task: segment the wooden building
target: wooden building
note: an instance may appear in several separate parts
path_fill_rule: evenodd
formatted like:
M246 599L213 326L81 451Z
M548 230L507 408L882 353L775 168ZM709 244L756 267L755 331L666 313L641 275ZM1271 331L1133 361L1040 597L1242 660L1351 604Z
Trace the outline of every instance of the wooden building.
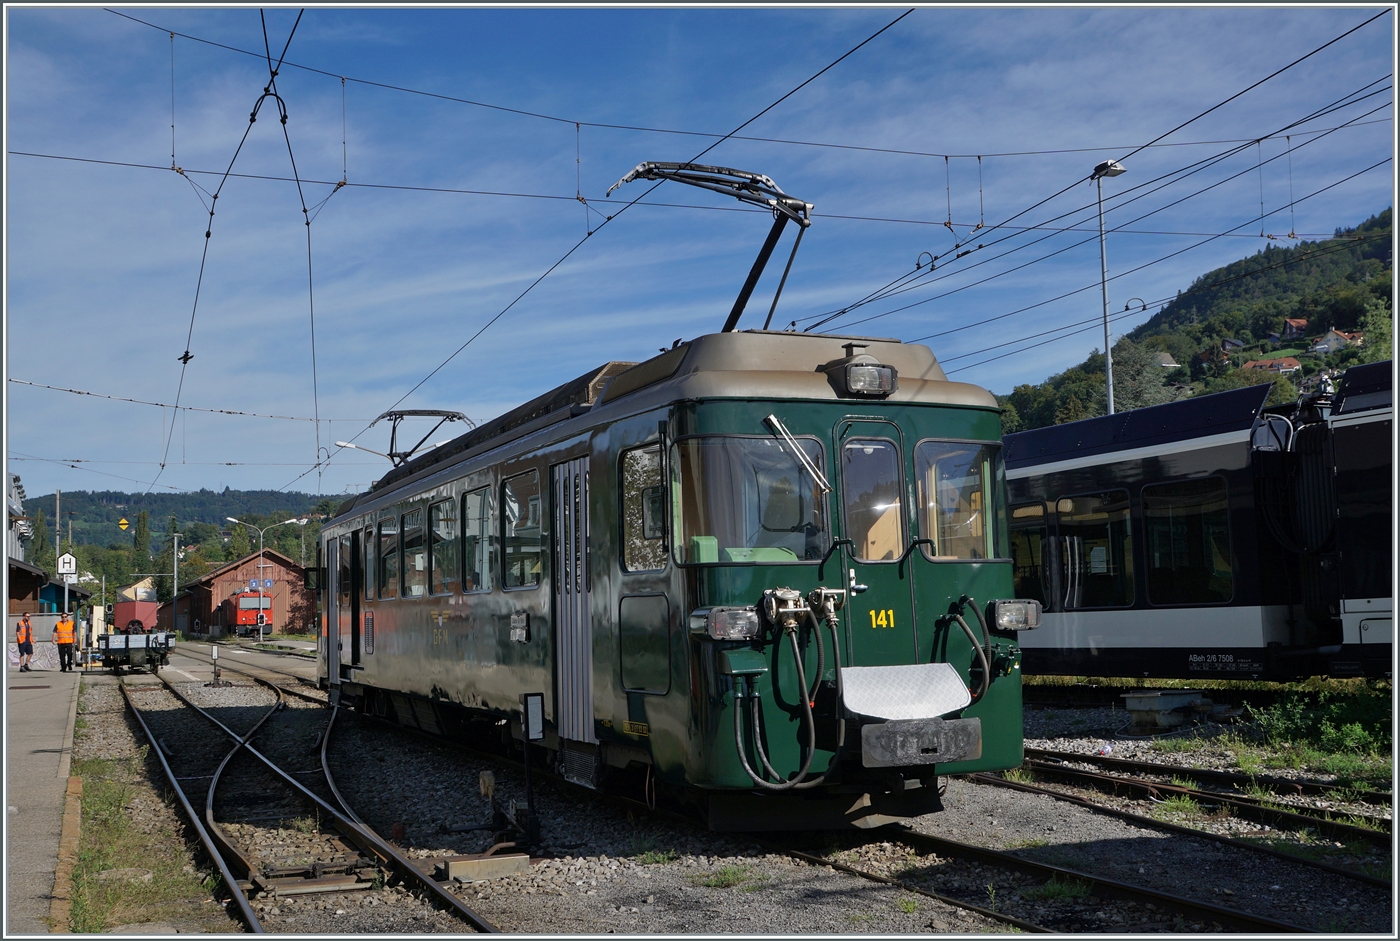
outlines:
M274 633L300 633L315 632L317 623L317 594L304 588L305 568L290 558L272 549L264 549L261 560L257 552L216 569L181 587L181 594L175 601L162 604L159 613L160 628L214 637L229 634L235 596L252 588L256 579L260 589L272 598L271 621Z

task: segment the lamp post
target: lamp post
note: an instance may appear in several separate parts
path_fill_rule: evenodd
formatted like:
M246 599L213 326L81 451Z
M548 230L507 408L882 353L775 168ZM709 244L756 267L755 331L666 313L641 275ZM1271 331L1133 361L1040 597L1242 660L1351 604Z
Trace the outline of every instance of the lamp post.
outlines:
M259 527L232 517L226 517L227 521L236 523L257 530L259 534L258 592L259 596L259 614L261 615L265 607L263 603L262 570L264 566L264 535L266 531L278 526L296 523L303 526L309 520L294 518L272 524L266 527Z
M1102 181L1103 177L1113 177L1126 172L1126 168L1117 162L1111 160L1100 163L1095 167L1091 177L1097 184L1100 252L1101 256L1101 279L1103 316L1107 414L1111 415L1115 413L1113 390L1112 361L1110 342L1105 232L1103 218Z

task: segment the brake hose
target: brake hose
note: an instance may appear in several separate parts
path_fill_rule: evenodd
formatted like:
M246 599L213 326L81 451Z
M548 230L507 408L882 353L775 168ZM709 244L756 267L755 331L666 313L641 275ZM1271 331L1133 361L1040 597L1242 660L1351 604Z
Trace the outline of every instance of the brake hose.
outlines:
M979 623L985 645L979 643L959 611L954 617L967 635L976 652L983 671L983 680L981 690L972 701L978 702L988 691L991 680L991 672L988 652L991 647L991 639L986 622L975 599L968 595L963 595L959 601L959 607L970 606Z
M769 790L807 789L823 783L830 770L836 767L843 754L845 743L845 720L840 714L839 704L844 700L840 672L840 639L834 614L829 613L826 622L833 635L833 657L836 668L838 700L838 739L837 747L826 772L811 781L805 780L816 750L813 708L816 688L820 684L824 667L820 634L820 624L809 608L808 616L813 618L818 647L818 669L816 681L810 693L803 699L803 713L807 730L807 756L795 779L782 782L782 777L772 766L762 744L761 696L752 691L752 677L744 677L749 690L745 696L738 695L736 684L735 729L736 746L743 768L757 786ZM743 743L741 709L739 701L742 697L753 699L751 719L755 750L766 773L782 783L774 784L755 773L747 757ZM808 689L805 671L795 631L787 631L794 652L800 688L806 693Z

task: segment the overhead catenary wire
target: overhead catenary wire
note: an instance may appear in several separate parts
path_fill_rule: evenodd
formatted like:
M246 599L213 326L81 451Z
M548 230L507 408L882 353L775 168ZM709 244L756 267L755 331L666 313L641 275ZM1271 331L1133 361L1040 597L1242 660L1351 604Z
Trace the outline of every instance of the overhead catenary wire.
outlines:
M794 324L807 320L817 320L803 329L811 331L861 307L914 289L916 281L923 281L925 285L953 277L1038 244L1063 231L1074 230L1072 226L1050 229L1050 234L970 265L950 272L945 269L943 274L931 278L932 264L927 269L919 265L862 298L838 310L799 319ZM1244 149L1245 144L1167 172L1128 189L1116 195L1117 204L1114 208L1119 209L1219 163ZM924 300L842 325L843 329L906 310L982 283L1048 259L1094 239L1089 238L983 280ZM1123 224L1127 226L1190 198L1197 196L1241 175L1236 173L1188 196L1160 207ZM1390 88L1373 91L1359 98L1354 97L1377 82L1373 82L1338 100L1350 106ZM1059 214L1036 228L1046 228L1048 224L1081 212L1087 212L1094 204L1088 204ZM1314 119L1320 113L1329 113L1341 106L1335 102L1294 122L1288 127ZM1028 229L1023 229L985 243L986 248L1011 240ZM1310 139L1299 147L1313 143L1348 124L1344 124ZM1384 110L1391 105L1387 102L1360 117ZM1269 162L1282 158L1281 154L1271 158ZM1119 231L1117 226L1112 231Z
M1087 285L1013 311L978 321L964 324L918 338L908 342L920 342L981 326L1029 311L1084 292L1100 286L1103 280L1097 280ZM1107 281L1114 281L1163 262L1214 240L1218 236L1212 236L1202 241L1151 260L1135 267L1109 277ZM1393 157L1386 158L1327 185L1300 199L1300 203L1391 162ZM1226 231L1231 231L1254 223L1255 219L1250 219Z
M235 410L170 404L44 384L10 377L6 377L8 382L72 394L170 409L236 416L294 421L313 422L317 420L313 417L277 415ZM363 419L340 418L342 419L320 419L327 422L334 421L350 422L371 420Z
M1217 139L1177 142L1154 141L1143 145L1103 145L1083 147L1009 151L984 151L980 153L949 153L840 143L751 136L671 128L583 120L575 117L560 116L368 79L354 77L289 61L286 67L361 85L557 123L578 125L600 129L728 139L751 142L846 150L930 158L1017 157L1099 152L1124 148L1207 146L1236 143L1252 143L1252 139ZM262 54L180 31L174 31L174 36L245 56L263 58ZM155 30L169 32L168 28L119 10L104 8L107 12Z
M602 223L568 249L564 254L445 359L398 399L389 409L395 408L446 366L580 248L588 239L662 185L663 181L658 181L634 199L620 208L617 212L606 217ZM914 12L913 8L905 11L739 125L723 138L712 143L685 163L693 163L800 91ZM285 489L332 459L334 453L322 461L318 456L317 464L278 489ZM368 426L348 440L352 443L367 430ZM337 447L336 454L345 449Z

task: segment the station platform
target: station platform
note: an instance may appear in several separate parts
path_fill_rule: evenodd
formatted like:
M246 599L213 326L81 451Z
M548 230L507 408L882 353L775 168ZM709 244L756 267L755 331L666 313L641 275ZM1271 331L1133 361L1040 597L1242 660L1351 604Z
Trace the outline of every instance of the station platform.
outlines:
M80 668L65 674L55 666L22 673L13 665L7 665L6 714L7 754L7 809L5 830L6 912L5 936L50 934L47 921L57 865L67 782L70 766L79 687L84 674ZM35 643L37 661L40 647L52 644Z

